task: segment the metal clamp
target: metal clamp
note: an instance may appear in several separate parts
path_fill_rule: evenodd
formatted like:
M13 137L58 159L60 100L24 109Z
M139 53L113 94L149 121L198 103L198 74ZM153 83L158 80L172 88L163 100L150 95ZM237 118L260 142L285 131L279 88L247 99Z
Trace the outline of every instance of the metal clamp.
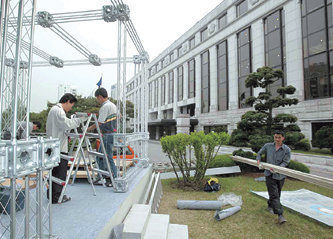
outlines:
M28 141L7 141L6 145L8 152L8 176L12 177L13 176L23 176L32 173L36 172L38 167L38 144L36 140L31 139Z
M126 192L128 189L128 183L126 177L125 179L117 178L115 180L114 178L114 183L113 188L115 192Z
M60 162L60 143L59 139L55 139L49 138L50 139L45 139L42 137L38 137L39 149L40 160L39 163L39 168L43 170L52 168L58 166Z

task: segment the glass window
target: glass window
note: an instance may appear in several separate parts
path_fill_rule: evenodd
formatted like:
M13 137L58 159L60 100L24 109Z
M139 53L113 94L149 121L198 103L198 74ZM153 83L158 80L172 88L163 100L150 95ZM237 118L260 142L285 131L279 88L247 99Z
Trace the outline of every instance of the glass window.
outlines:
M321 54L310 57L309 58L309 64L307 69L305 69L306 73L305 84L305 97L308 99L312 99L328 97L329 95L329 85L327 68L327 62L326 53Z
M193 49L195 46L195 37L192 37L189 41L190 45L190 49Z
M206 113L209 112L210 108L210 84L209 65L209 52L207 51L201 55L201 73L202 71L201 80L201 111L202 113Z
M166 87L166 79L164 75L161 77L161 105L164 105L165 103Z
M280 11L276 11L265 19L265 23L267 31L266 33L268 33L274 31L279 28L280 28Z
M182 54L182 47L180 47L177 49L178 59Z
M333 49L333 32L331 28L332 24L332 5L331 1L326 1L322 0L314 1L304 0L302 3L302 24L303 46L304 68L304 91L305 99L318 99L333 96L332 91L332 80L333 70L331 66L333 61L330 50Z
M281 49L282 48L277 48L273 50L268 52L268 58L267 60L268 66L272 67L276 67L279 66L281 70L282 66Z
M324 5L324 0L304 0L302 1L304 5L305 3L306 5L306 9L308 13L315 9Z
M201 31L201 42L205 41L208 37L208 30L206 27L205 29Z
M251 55L250 32L250 28L247 28L237 34L238 40L238 87L239 107L242 108L248 107L251 105L246 105L245 102L246 98L252 95L252 89L250 88L246 88L245 84L245 80L247 76L251 73Z
M149 108L152 108L152 83L149 83Z
M248 4L247 0L245 0L243 1L236 6L237 12L237 17L241 16L242 15L247 12L248 8Z
M325 28L325 8L321 8L310 14L307 17L307 27L308 34L310 34L318 31Z
M181 67L178 67L178 85L177 89L178 93L178 101L184 100L183 99L183 66L179 66Z
M311 55L319 53L326 50L327 44L326 45L326 40L325 31L320 31L320 32L313 34L309 36L308 37L308 42L309 54Z
M189 67L188 68L189 72L188 77L189 75L188 85L189 83L188 90L188 98L192 98L195 97L195 60L193 59L188 62Z
M169 74L169 96L168 103L173 103L174 95L174 75L173 71L170 71Z
M278 10L265 18L264 21L265 29L267 29L264 34L265 38L265 61L266 65L275 69L281 69L284 73L284 78L286 77L285 66L285 41L284 30L285 32L284 23L284 10ZM273 97L280 95L276 92L278 88L284 86L284 79L279 79L269 86L269 89L268 89Z
M158 105L158 82L159 84L158 80L155 80L155 84L154 99L154 107L157 107Z
M227 47L226 40L218 45L217 46L217 60L218 70L217 68L218 76L217 74L218 82L218 87L217 91L218 95L218 110L227 110L228 108L228 74L227 67L228 69L227 56Z
M241 46L245 44L249 43L249 28L246 29L242 31L238 34L238 45Z
M171 53L170 56L170 62L174 61L174 53Z
M280 30L276 30L276 31L271 32L268 34L267 35L268 50L271 50L277 48L277 47L281 47L281 32Z
M218 19L218 25L219 29L220 29L224 28L227 24L227 15L226 14L222 16Z

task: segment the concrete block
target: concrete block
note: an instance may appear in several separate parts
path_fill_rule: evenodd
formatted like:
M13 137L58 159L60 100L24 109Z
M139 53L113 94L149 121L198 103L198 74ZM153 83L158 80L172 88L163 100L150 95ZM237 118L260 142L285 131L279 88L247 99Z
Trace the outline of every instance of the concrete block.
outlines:
M139 204L134 204L126 217L124 221L124 227L123 231L122 236L123 239L142 239L144 234L145 234L147 225L151 214L151 208L149 205Z
M188 226L186 225L174 224L170 224L169 227L168 235L168 239L187 239L189 238L188 233Z
M146 239L166 239L168 238L168 234L169 222L170 216L165 214L151 214L150 218L148 223L146 232L143 238Z

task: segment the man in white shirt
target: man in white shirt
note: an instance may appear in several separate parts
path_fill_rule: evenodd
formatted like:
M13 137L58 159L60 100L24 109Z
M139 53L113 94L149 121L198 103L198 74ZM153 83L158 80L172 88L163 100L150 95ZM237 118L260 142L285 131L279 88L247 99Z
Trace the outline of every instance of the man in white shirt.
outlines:
M68 154L68 138L65 133L67 131L79 127L81 120L80 118L76 118L70 119L66 117L66 113L72 109L77 100L72 94L66 93L60 100L58 104L54 105L49 112L47 119L46 126L46 131L47 137L58 138L60 139L60 150L62 154ZM66 180L67 173L67 169L68 161L63 159L62 158L58 166L52 169L52 176L64 181ZM52 203L57 203L59 199L62 190L62 186L56 183L52 183ZM62 203L72 199L66 195L63 196ZM49 194L47 191L47 197Z
M95 96L98 102L101 106L98 117L98 124L101 125L105 122L106 118L111 115L117 113L117 109L116 105L111 102L108 98L108 94L105 88L98 88L95 92ZM115 178L117 175L117 169L114 163L113 158L113 137L112 133L115 133L113 132L102 132L103 134L103 140L106 151L108 155L108 158L110 162L112 172ZM103 170L107 171L106 163L102 159L97 157L96 159L100 169ZM88 131L92 131L96 128L95 124L88 128ZM98 151L101 152L101 146Z

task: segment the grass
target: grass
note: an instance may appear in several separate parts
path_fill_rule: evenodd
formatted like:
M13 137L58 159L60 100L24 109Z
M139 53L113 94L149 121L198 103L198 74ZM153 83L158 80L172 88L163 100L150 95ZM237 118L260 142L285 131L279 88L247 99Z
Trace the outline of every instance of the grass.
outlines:
M262 191L266 191L265 183L261 182L256 182L253 177L242 175L244 176L226 177L218 177L222 189L216 193L209 193L201 191L185 190L177 188L175 179L162 180L163 190L163 195L158 213L170 215L170 223L177 224L184 224L188 225L190 239L209 239L232 238L266 238L275 239L288 238L333 238L333 229L314 220L292 211L286 208L284 214L288 222L282 225L277 224L277 216L271 214L265 210L267 206L266 200L250 193L249 190ZM238 195L242 195L243 203L241 211L234 215L221 221L216 221L213 217L215 211L203 210L180 210L176 208L176 204L177 200L216 200L223 192L233 192ZM316 192L329 197L333 198L333 190L323 188L303 182L295 180L287 179L282 190L297 190L303 188Z

